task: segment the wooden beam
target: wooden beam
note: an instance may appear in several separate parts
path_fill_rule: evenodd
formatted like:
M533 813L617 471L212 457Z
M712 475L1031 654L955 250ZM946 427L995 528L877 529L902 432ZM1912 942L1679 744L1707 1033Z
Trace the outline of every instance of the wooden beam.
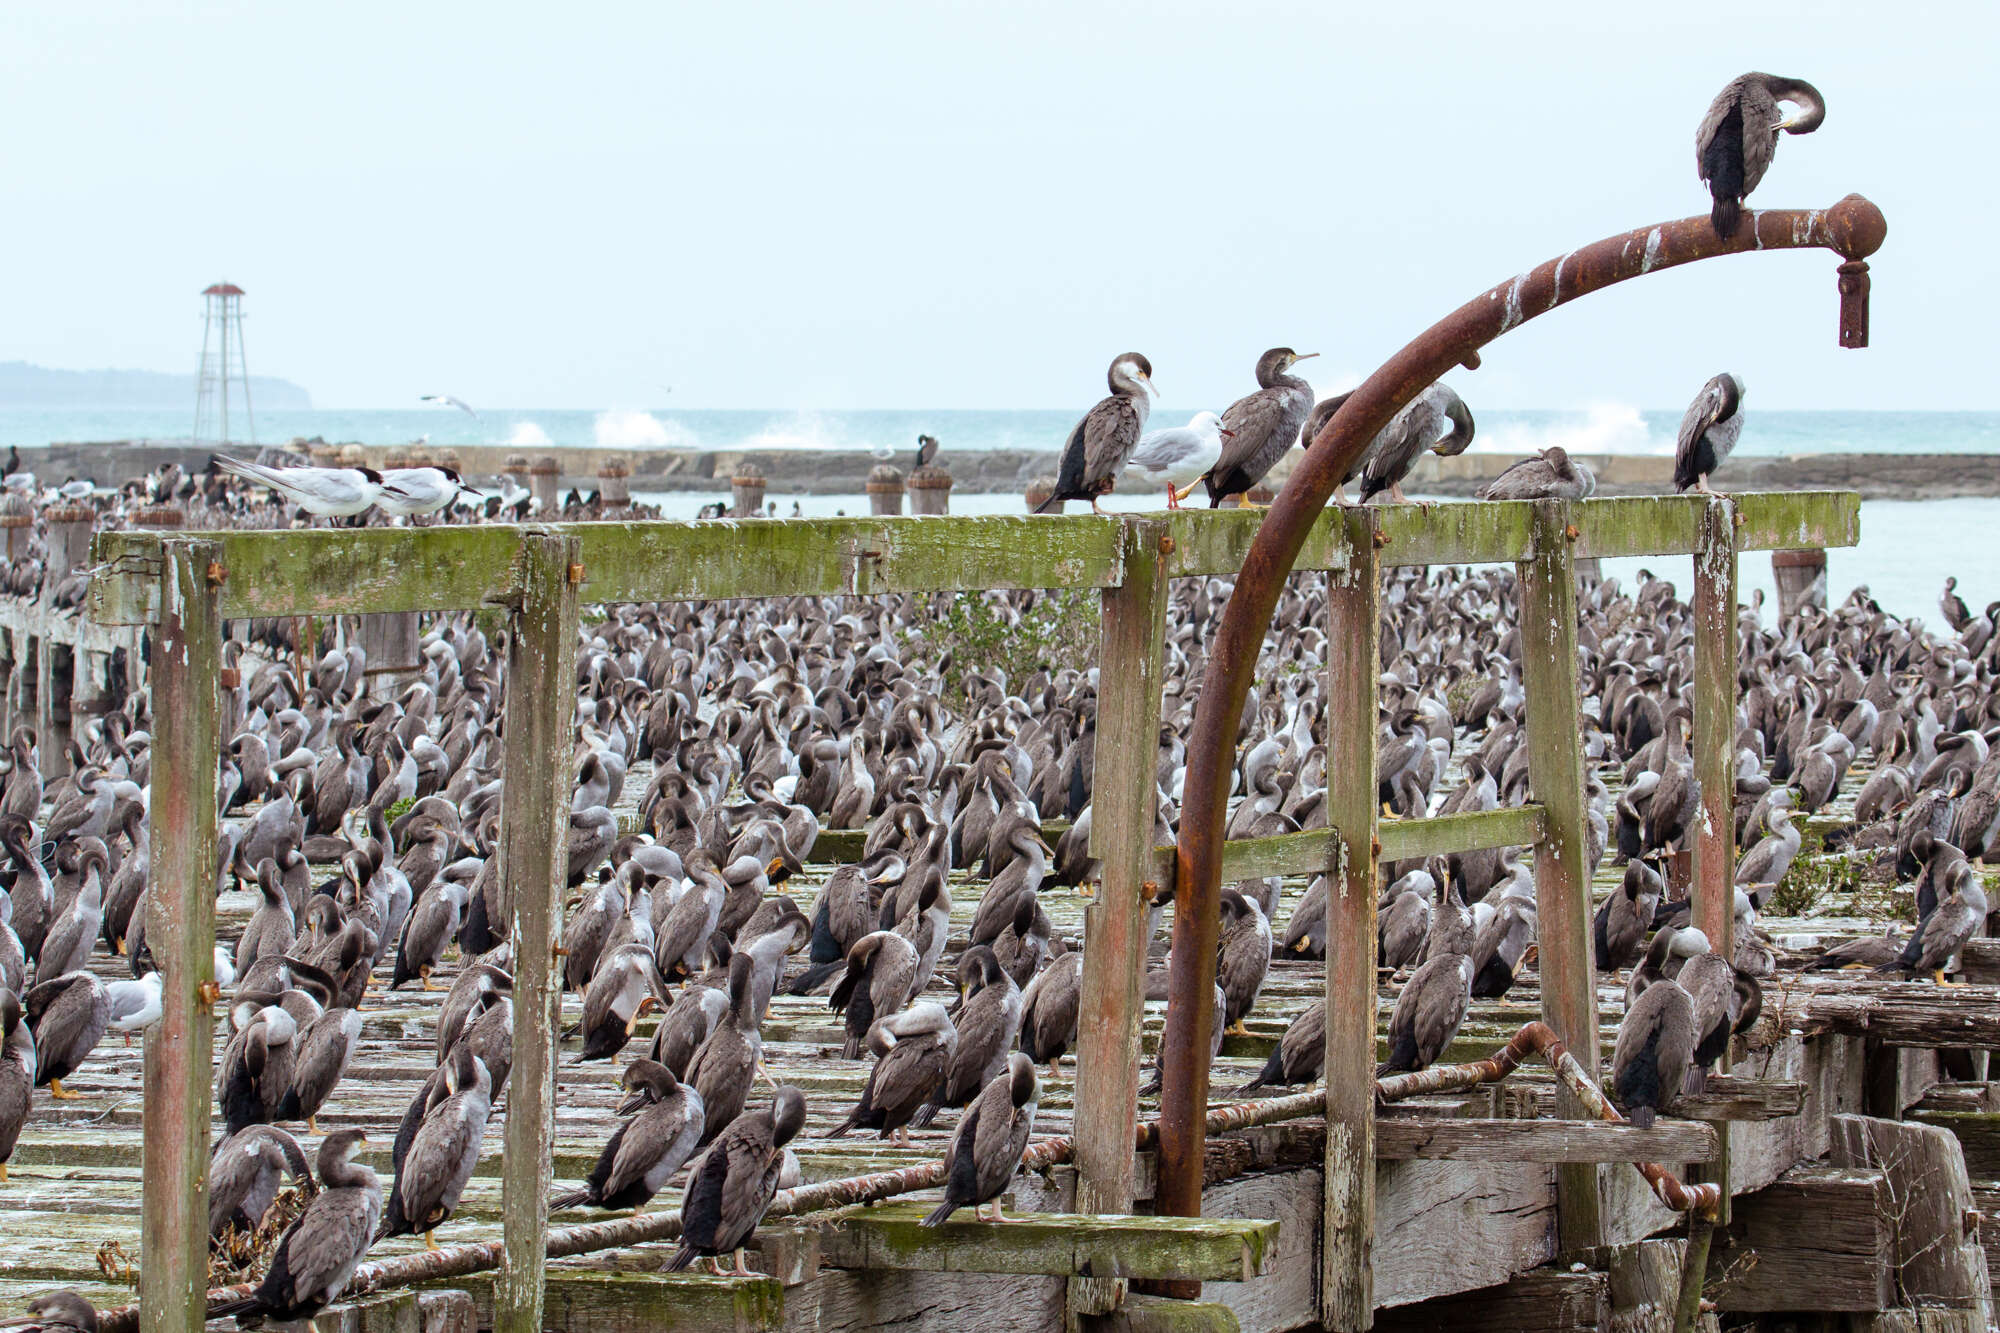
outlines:
M561 1267L547 1274L544 1325L545 1333L777 1333L786 1326L783 1286L771 1277L718 1277L694 1271L674 1274ZM493 1326L498 1274L482 1272L446 1279L442 1283L472 1296L477 1329Z
M1824 1311L1877 1311L1894 1305L1892 1194L1883 1172L1874 1170L1811 1166L1791 1170L1769 1187L1735 1201L1736 1249L1756 1260L1725 1265L1709 1295L1727 1312Z
M214 1013L213 964L217 815L218 722L221 627L218 587L207 575L218 553L213 542L177 540L166 546L156 595L165 610L154 643L152 686L153 747L150 774L146 941L162 978L161 1018L146 1032L143 1083L146 1120L140 1306L144 1328L198 1333L203 1327L208 1275L207 1178L209 1161Z
M1893 1199L1894 1260L1899 1303L1911 1306L1985 1310L1991 1303L1991 1290L1983 1254L1974 1233L1978 1221L1967 1176L1967 1163L1953 1134L1940 1127L1852 1115L1829 1117L1829 1163L1836 1166L1883 1170Z
M1535 870L1542 1011L1544 1019L1587 1071L1599 1069L1599 1035L1590 930L1590 885L1585 863L1585 804L1579 731L1580 697L1572 504L1543 500L1534 504L1534 555L1518 565L1524 686L1526 691L1530 786L1544 810L1545 837L1536 847ZM1573 1164L1559 1168L1559 1248L1571 1251L1600 1243L1600 1196L1597 1167ZM1559 1088L1556 1109L1566 1119L1595 1119L1573 1095Z
M1625 1122L1511 1119L1399 1118L1380 1119L1376 1126L1376 1157L1380 1160L1424 1159L1554 1163L1604 1163L1654 1161L1676 1164L1712 1161L1719 1151L1716 1128L1692 1121L1660 1120L1646 1130Z
M1684 1119L1724 1123L1770 1121L1798 1116L1804 1108L1805 1084L1797 1080L1766 1080L1719 1074L1709 1076L1706 1091L1684 1095L1675 1103L1674 1114Z
M1188 1301L1133 1294L1115 1314L1084 1318L1079 1325L1079 1333L1241 1333L1241 1323L1232 1308L1218 1302Z
M1733 959L1735 844L1734 826L1736 713L1737 568L1734 503L1726 496L1711 496L1700 510L1694 565L1693 773L1702 795L1693 834L1692 917L1721 958ZM1727 1130L1721 1155L1700 1176L1722 1185L1716 1223L1728 1225L1731 1205ZM1729 1070L1727 1050L1718 1061L1719 1070Z
M1380 509L1359 509L1351 515L1354 557L1349 569L1328 579L1327 748L1340 762L1328 765L1325 801L1330 826L1321 863L1328 881L1324 1056L1326 1138L1320 1322L1337 1333L1358 1333L1372 1327L1376 1171L1374 1088L1376 1005L1377 792L1376 773L1380 571L1373 536Z
M1544 835L1544 815L1540 805L1530 805L1420 819L1381 821L1375 827L1381 861L1406 860L1493 847L1536 845ZM1224 883L1276 875L1317 874L1326 867L1332 836L1324 829L1261 838L1232 840L1224 845L1222 873ZM1163 884L1171 884L1178 865L1173 847L1157 847L1152 852L1152 873Z
M1086 910L1078 1065L1094 1076L1077 1080L1074 1122L1077 1212L1122 1215L1132 1211L1134 1191L1134 1126L1136 1121L1149 903L1157 889L1151 858L1157 803L1156 768L1164 669L1168 591L1165 563L1171 541L1164 523L1126 519L1125 583L1102 591L1098 705L1092 791L1090 852L1103 864L1098 898ZM1071 1283L1070 1304L1076 1314L1100 1314L1116 1308L1123 1294L1117 1281L1086 1279Z
M573 536L534 533L522 540L522 598L510 622L504 708L504 778L500 850L515 952L513 1065L507 1096L503 1174L505 1264L496 1279L494 1326L498 1333L539 1333L541 1327L560 1006L560 975L555 959L566 873L579 595L572 574L579 546Z
M1869 984L1850 991L1815 989L1806 1000L1803 1026L1807 1032L1824 1031L1869 1038L1889 1046L1918 1047L2000 1047L2000 996L1992 986L1937 986L1926 983Z
M1173 546L1169 563L1169 578L1217 575L1233 576L1240 571L1265 513L1260 509L1239 508L1215 510L1176 510L1159 516L1168 526ZM1326 570L1347 568L1352 557L1346 521L1337 509L1328 509L1318 517L1293 567L1297 570Z
M1455 1333L1517 1333L1521 1330L1534 1330L1538 1333L1595 1333L1616 1326L1612 1321L1609 1280L1604 1273L1533 1270L1498 1285L1383 1312L1381 1327L1388 1333L1428 1333L1445 1328Z
M1195 1218L1009 1213L1006 1223L977 1222L967 1210L937 1229L919 1225L934 1204L899 1200L838 1212L821 1223L821 1262L841 1268L1060 1275L1073 1277L1187 1279L1238 1282L1260 1276L1278 1231L1276 1222L1234 1218Z
M581 600L594 603L1045 587L1110 587L1122 582L1122 517L969 516L679 522L608 522L523 526L483 524L303 531L216 531L230 578L221 594L224 618L444 610L517 603L523 587L522 541L531 533L561 531L577 537L587 576ZM1528 502L1385 507L1378 516L1381 563L1394 565L1522 561L1533 554L1533 517ZM1587 500L1575 505L1578 557L1690 553L1697 548L1701 496ZM1737 495L1736 549L1852 545L1858 537L1858 499L1848 492L1775 492ZM99 625L151 624L163 613L158 590L164 535L137 529L96 534L89 611ZM1175 543L1168 576L1234 572L1260 519L1252 512L1217 511L1164 517ZM1352 552L1330 512L1309 537L1299 568L1344 568Z

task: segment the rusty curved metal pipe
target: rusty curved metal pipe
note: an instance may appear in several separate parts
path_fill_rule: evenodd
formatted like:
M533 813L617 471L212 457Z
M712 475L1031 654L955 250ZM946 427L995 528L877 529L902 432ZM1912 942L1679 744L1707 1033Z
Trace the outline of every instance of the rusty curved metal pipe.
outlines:
M1828 209L1753 211L1730 239L1721 239L1706 216L1659 224L1605 239L1554 259L1483 292L1408 344L1362 383L1320 431L1257 531L1210 649L1190 741L1178 850L1169 1006L1163 1043L1175 1050L1208 1050L1228 776L1248 686L1284 581L1335 486L1361 451L1404 405L1458 364L1476 368L1480 348L1532 318L1615 283L1712 257L1762 250L1825 248L1840 253L1841 345L1855 347L1867 343L1868 256L1881 247L1887 223L1875 204L1851 194ZM1178 1061L1167 1066L1161 1099L1161 1149L1156 1210L1164 1215L1200 1215L1208 1062Z

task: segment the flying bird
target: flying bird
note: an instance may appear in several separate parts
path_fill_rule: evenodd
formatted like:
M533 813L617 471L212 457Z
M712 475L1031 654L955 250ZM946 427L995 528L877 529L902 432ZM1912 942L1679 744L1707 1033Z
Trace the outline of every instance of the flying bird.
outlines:
M445 394L422 395L421 401L427 402L458 409L477 419L479 415L471 406L456 396Z
M1815 130L1825 121L1825 102L1816 88L1802 80L1751 71L1732 80L1712 101L1696 132L1697 171L1713 197L1711 220L1717 235L1726 240L1738 229L1743 199L1755 190L1772 162L1779 133L1806 134ZM1789 103L1800 109L1788 117L1780 111L1779 103Z

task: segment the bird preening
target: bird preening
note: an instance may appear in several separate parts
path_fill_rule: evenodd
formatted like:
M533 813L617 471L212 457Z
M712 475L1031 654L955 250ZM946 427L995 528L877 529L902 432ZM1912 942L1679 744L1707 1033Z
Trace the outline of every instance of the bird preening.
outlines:
M1820 127L1825 117L1825 102L1816 88L1803 80L1753 72L1733 78L1715 97L1697 128L1695 139L1697 168L1713 199L1711 221L1718 237L1728 240L1740 226L1743 200L1757 188L1771 165L1780 133L1808 134ZM1797 110L1787 115L1781 104L1790 104Z

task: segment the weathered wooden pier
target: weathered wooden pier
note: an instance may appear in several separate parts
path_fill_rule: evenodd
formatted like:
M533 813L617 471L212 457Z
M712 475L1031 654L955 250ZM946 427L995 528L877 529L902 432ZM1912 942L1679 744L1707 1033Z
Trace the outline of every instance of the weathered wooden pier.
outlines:
M508 619L501 863L517 956L515 1064L497 1161L439 1252L380 1246L329 1327L633 1328L925 1328L968 1320L985 1329L1691 1328L1704 1294L1729 1321L1777 1313L1791 1326L1864 1331L1985 1329L1992 1301L1978 1208L2000 1195L1991 1084L1942 1078L1956 1051L2000 1042L1994 992L1790 977L1770 982L1763 1016L1730 1072L1650 1129L1619 1122L1594 1083L1621 995L1591 971L1576 605L1577 565L1608 556L1693 556L1694 763L1704 794L1691 881L1693 921L1730 955L1738 556L1745 550L1810 550L1857 540L1856 496L1807 493L1323 510L1332 477L1409 396L1523 321L1612 282L1728 252L1818 246L1840 252L1841 343L1867 344L1867 265L1886 224L1855 196L1827 210L1755 211L1730 239L1693 219L1608 238L1486 291L1378 371L1324 430L1268 518L1240 511L1152 516L563 524L307 532L103 533L94 549L88 609L96 624L150 635L152 711L148 942L165 975L165 1017L148 1035L137 1113L128 1071L71 1082L114 1101L95 1122L36 1128L22 1159L51 1167L46 1215L9 1218L19 1235L49 1234L38 1276L88 1278L75 1236L140 1241L139 1308L110 1315L107 1327L198 1328L208 1274L204 1193L213 1066L217 718L225 624L248 618L493 611ZM763 1279L666 1276L657 1270L674 1211L551 1229L545 1214L552 1176L578 1176L608 1126L610 1071L557 1071L561 1009L556 967L579 615L589 604L1048 588L1096 588L1102 598L1092 843L1104 874L1094 901L1050 899L1058 927L1086 942L1079 1075L1045 1082L1041 1126L1012 1194L1026 1225L962 1223L925 1235L905 1195L937 1185L938 1134L908 1148L814 1145L761 1237ZM1518 574L1532 802L1476 815L1383 822L1374 799L1381 587L1388 567L1510 563ZM1376 1081L1383 987L1375 962L1377 869L1384 861L1502 846L1534 848L1540 957L1517 1002L1480 1003L1439 1066ZM1217 881L1329 877L1327 964L1277 963L1250 1036L1224 1040L1218 1070L1247 1070L1313 999L1326 1002L1325 1090L1244 1102L1210 1101L1206 1065L1171 1061L1159 1115L1142 1115L1138 1068L1146 1046L1203 1050ZM1293 568L1327 574L1327 830L1225 843L1217 781L1279 581ZM1179 850L1154 847L1155 754L1171 581L1200 575L1238 584L1207 662ZM385 1126L423 1069L427 1000L399 997L369 1014L370 1063L324 1119ZM766 1027L773 1070L809 1090L817 1127L859 1092L860 1069L824 1063L832 1030L816 1003L785 1000ZM1151 905L1176 895L1175 993L1162 1036L1142 1000ZM1679 1231L1692 1208L1691 1255L1720 1227L1705 1288L1683 1283ZM58 1205L99 1229L51 1224ZM127 1250L97 1256L111 1275Z
M1574 562L1607 555L1693 555L1698 598L1696 764L1727 767L1733 731L1735 563L1739 551L1849 544L1858 536L1852 495L1788 494L1329 511L1316 527L1299 566L1332 574L1329 682L1336 753L1372 755L1379 574L1384 565L1513 562L1523 583L1535 803L1479 816L1381 822L1369 760L1329 767L1330 831L1227 844L1223 876L1338 874L1326 971L1279 963L1251 1039L1231 1038L1220 1063L1258 1059L1309 998L1328 998L1328 1093L1215 1106L1201 1222L1147 1216L1157 1122L1139 1115L1145 905L1172 885L1173 856L1152 846L1151 781L1169 581L1235 571L1259 516L1236 512L1109 518L931 518L101 535L89 611L102 627L145 626L154 637L150 944L166 975L167 1014L146 1041L140 1270L144 1327L197 1327L207 1274L204 1186L216 1013L205 997L214 927L216 697L224 623L254 617L504 610L510 621L502 864L514 911L520 1024L498 1178L467 1213L492 1240L370 1259L358 1305L391 1322L418 1309L395 1289L417 1281L478 1292L481 1321L500 1328L629 1328L676 1309L687 1327L915 1327L973 1305L993 1328L1048 1328L1066 1315L1139 1327L1351 1327L1481 1291L1487 1322L1531 1308L1540 1327L1594 1327L1583 1315L1665 1282L1677 1219L1629 1162L1660 1162L1742 1201L1735 1227L1803 1274L1791 1287L1733 1276L1735 1309L1836 1309L1808 1299L1825 1259L1771 1211L1780 1196L1846 1206L1895 1191L1874 1136L1916 1132L1841 1117L1902 1110L1925 1092L1926 1064L1897 1050L2000 1037L2000 1007L1958 1004L1941 1020L1929 988L1831 985L1782 991L1751 1057L1682 1120L1643 1129L1603 1120L1532 1059L1504 1083L1448 1077L1408 1104L1376 1103L1375 863L1501 844L1536 848L1542 947L1529 999L1567 1052L1593 1073L1613 997L1590 974L1577 711ZM1105 862L1101 896L1058 920L1088 942L1079 1080L1044 1094L1046 1140L1015 1192L1015 1207L1049 1215L1024 1228L970 1223L920 1238L905 1207L851 1205L923 1187L939 1146L816 1150L764 1242L765 1281L660 1276L644 1244L672 1234L672 1212L551 1231L544 1214L551 1174L574 1178L608 1125L610 1071L564 1071L558 1112L555 975L574 654L581 606L601 603L1046 587L1097 587L1104 601L1093 849ZM858 1071L813 1069L832 1030L817 1002L781 1001L770 1026L774 1069L841 1108L859 1088ZM368 1018L389 1059L361 1077L386 1089L350 1112L361 1124L393 1119L427 1016L424 998L399 996ZM1877 1312L1908 1303L1896 1216L1849 1218L1871 1250ZM91 1156L88 1130L26 1141L31 1162L132 1176L131 1147ZM1445 1062L1490 1057L1535 1010L1481 1003ZM1696 917L1727 939L1727 836L1698 851ZM1124 1291L1125 1279L1201 1282L1200 1300L1162 1303ZM1560 1255L1586 1271L1542 1270Z

